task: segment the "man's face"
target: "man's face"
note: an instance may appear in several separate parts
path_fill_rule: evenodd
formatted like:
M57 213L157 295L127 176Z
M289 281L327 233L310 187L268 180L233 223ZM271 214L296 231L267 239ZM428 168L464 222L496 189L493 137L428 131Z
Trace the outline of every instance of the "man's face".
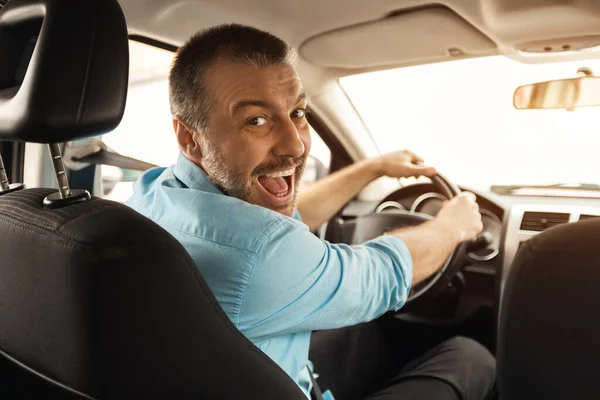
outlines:
M212 102L207 131L200 133L202 156L200 164L211 179L227 194L290 216L294 211L297 189L311 145L309 126L305 117L307 104L302 85L294 68L288 65L258 68L225 60L217 60L205 73L204 82Z

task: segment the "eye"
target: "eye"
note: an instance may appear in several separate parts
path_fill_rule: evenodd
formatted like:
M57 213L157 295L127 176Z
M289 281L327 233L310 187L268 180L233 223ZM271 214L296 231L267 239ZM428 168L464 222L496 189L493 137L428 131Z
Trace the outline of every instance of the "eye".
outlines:
M304 118L306 115L306 110L304 109L299 108L294 110L291 115L292 118L299 119Z
M250 119L249 119L247 123L252 126L254 126L258 127L263 126L267 123L267 119L263 117L254 117Z

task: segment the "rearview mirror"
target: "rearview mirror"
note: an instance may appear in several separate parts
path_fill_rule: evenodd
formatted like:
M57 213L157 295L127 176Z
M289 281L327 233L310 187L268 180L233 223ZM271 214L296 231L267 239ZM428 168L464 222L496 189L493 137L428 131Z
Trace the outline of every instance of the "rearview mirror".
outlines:
M518 87L514 93L513 104L516 109L564 109L572 111L576 108L581 107L600 106L600 77L596 77L592 75L590 70L586 68L581 68L578 72L586 75L569 79L556 80L531 84Z

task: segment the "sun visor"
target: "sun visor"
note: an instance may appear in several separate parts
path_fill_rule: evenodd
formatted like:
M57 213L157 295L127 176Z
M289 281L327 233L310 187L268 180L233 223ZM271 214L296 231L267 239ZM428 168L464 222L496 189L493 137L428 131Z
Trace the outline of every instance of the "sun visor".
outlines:
M311 63L324 67L353 69L438 61L458 55L482 55L494 53L496 49L495 43L450 9L443 7L432 7L399 13L379 20L346 27L315 36L304 42L300 49L301 55Z
M28 141L42 143L54 143L101 134L114 129L119 123L123 115L127 94L129 59L127 29L124 16L116 0L12 0L0 10L0 140Z
M600 32L600 2L595 0L555 0L551 1L529 0L495 0L481 2L481 11L484 23L497 39L504 44L526 52L556 52L576 50L597 46L599 42Z

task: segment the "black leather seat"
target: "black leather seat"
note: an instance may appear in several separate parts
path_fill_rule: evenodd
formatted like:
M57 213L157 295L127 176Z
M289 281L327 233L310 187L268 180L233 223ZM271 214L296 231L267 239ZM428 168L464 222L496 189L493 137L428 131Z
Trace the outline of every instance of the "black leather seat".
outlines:
M542 399L546 400L571 399L591 399L600 397L600 345L600 218L558 226L535 236L524 244L515 258L504 290L500 318L497 350L500 398L509 400Z
M287 399L307 399L294 382L273 362L237 331L220 307L190 257L178 242L159 226L123 205L96 198L57 208L44 207L44 199L57 189L33 189L0 194L0 397L4 398L100 398ZM126 96L128 65L128 39L124 16L115 0L12 0L0 13L0 139L51 143L99 134L115 127L122 117ZM36 47L25 75L18 71L23 59L31 55L32 42Z

